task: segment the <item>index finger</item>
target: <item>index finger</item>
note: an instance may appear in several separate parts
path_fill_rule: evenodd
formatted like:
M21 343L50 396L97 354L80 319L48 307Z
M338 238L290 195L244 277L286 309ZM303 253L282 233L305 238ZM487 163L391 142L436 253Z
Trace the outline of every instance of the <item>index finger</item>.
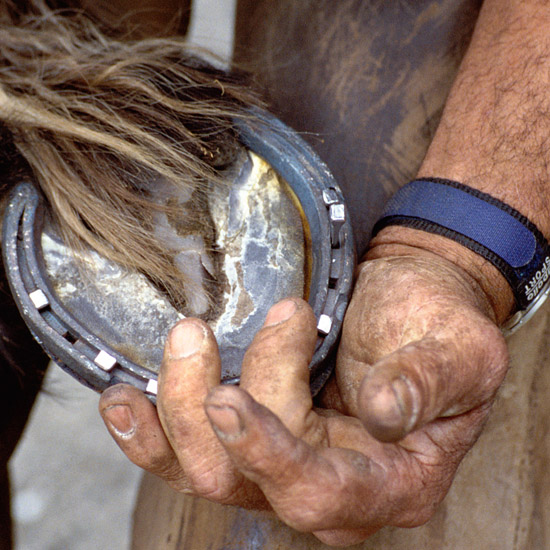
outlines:
M233 415L233 422L226 422L227 415L219 422L218 414L211 414L210 418L217 434L236 467L250 480L259 486L280 519L297 530L311 532L328 544L348 544L362 540L385 525L412 527L426 522L448 490L456 467L478 435L487 411L480 409L459 417L440 421L438 426L431 426L430 431L412 434L406 441L406 446L383 444L370 437L358 420L341 416L327 417L323 421L332 448L315 447L294 436L271 411L255 402L246 392L234 387L222 387L212 392L206 402L210 414L220 410Z

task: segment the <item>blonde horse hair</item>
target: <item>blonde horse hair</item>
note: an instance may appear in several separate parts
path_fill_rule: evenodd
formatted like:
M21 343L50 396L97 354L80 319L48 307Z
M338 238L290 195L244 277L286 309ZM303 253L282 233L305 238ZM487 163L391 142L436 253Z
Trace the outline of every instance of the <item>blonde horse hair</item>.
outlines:
M42 0L26 0L24 11L9 0L0 0L0 132L1 140L0 165L8 171L13 160L7 151L16 151L47 199L65 240L74 249L87 245L116 262L144 273L167 292L177 304L184 301L182 275L152 231L154 213L171 207L155 200L150 189L158 181L196 190L198 197L206 185L219 184L217 169L227 163L238 142L233 127L235 118L250 116L246 107L259 102L241 78L213 68L195 56L180 37L134 39L98 23L78 9L54 10Z

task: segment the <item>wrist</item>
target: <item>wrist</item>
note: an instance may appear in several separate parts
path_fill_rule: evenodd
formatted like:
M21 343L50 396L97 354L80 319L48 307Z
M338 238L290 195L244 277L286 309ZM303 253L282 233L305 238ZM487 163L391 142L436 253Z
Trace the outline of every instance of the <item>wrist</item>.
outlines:
M515 307L515 301L511 287L499 270L481 256L458 243L445 237L419 230L400 226L390 226L381 230L371 241L365 259L369 260L393 256L410 256L437 257L449 263L467 280L481 307L499 326L511 315Z

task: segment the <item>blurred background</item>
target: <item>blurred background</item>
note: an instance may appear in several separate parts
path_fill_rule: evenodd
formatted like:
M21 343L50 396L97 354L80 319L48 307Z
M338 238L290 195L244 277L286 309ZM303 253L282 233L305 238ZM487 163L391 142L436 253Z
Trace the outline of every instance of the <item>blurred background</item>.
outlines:
M97 411L98 395L79 384L55 365L50 365L42 392L36 403L22 439L9 465L12 479L12 512L15 523L15 550L121 550L129 548L133 507L141 475L140 470L128 461L109 436ZM229 59L232 50L235 0L193 0L193 11L190 25L189 42L205 47L224 59Z

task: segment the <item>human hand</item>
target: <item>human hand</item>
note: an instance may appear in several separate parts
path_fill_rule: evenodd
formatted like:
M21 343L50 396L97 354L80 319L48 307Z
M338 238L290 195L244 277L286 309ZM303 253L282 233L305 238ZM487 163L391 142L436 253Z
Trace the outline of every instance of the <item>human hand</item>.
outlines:
M372 441L369 457L377 461L386 476L380 492L370 491L366 480L362 480L368 511L362 517L367 528L385 525L414 527L428 520L448 491L459 463L479 436L496 392L506 373L508 362L507 348L503 336L492 320L491 310L475 282L453 264L433 254L417 251L411 256L379 257L360 266L352 302L346 314L335 379L325 392L325 401L348 416L360 418L370 434L381 443ZM352 533L333 532L335 540L353 540ZM334 446L352 446L331 437Z
M174 488L222 502L257 508L270 506L291 527L310 532L329 544L348 544L362 540L384 525L415 526L428 519L448 489L458 463L477 438L495 392L505 372L507 361L506 348L499 331L483 312L483 306L466 279L449 264L439 258L383 258L363 264L345 322L335 382L326 389L323 400L332 408L313 408L309 391L307 366L316 341L315 320L307 304L295 299L275 305L244 359L241 387L216 387L219 382L219 360L213 336L206 326L197 320L182 321L170 335L159 384L158 412L138 390L127 386L112 387L103 394L100 407L110 432L132 461L167 480ZM200 347L190 354L192 341ZM360 418L377 439L365 430Z

